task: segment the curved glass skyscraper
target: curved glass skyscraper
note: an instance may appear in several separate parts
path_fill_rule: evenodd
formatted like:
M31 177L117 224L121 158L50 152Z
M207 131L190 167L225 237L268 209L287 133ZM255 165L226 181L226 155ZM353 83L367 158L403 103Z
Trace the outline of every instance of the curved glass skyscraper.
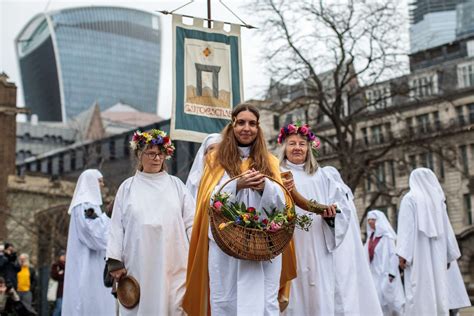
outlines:
M16 39L16 46L23 86L25 105L43 121L64 121L84 111L97 102L103 110L119 102L131 105L143 112L157 113L160 61L160 25L158 16L151 13L128 8L110 7L80 7L38 14L25 26Z

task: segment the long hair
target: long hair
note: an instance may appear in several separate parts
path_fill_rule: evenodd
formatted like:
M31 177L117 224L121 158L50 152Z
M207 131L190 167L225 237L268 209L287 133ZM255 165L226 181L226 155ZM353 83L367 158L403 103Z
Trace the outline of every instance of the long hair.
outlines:
M231 177L238 176L241 172L241 164L240 153L238 147L238 143L233 130L235 121L238 114L244 111L252 112L257 118L257 122L259 122L260 115L258 109L252 105L247 103L243 103L236 106L233 110L230 123L222 130L222 141L218 147L217 152L217 161L226 171ZM273 176L268 159L268 152L263 133L259 124L256 138L251 146L250 154L249 158L253 159L250 167L268 176Z
M311 145L308 141L307 144L307 155L304 166L304 169L307 174L312 175L316 172L319 166L315 156L312 150ZM278 157L280 162L280 166L287 167L286 165L286 161L287 157L286 156L287 141L286 138L282 146L281 146Z

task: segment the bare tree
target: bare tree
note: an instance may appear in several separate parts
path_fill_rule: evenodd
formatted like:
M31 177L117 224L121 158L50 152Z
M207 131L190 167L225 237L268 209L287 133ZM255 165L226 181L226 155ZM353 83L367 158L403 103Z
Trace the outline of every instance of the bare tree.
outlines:
M403 192L384 182L377 176L377 168L381 160L387 159L394 147L406 144L408 138L403 134L386 133L382 146L366 146L360 135L360 124L374 108L389 111L397 117L396 109L387 108L387 101L395 96L407 96L410 92L407 84L392 84L388 92L374 93L370 99L366 99L366 91L379 86L380 82L407 73L406 50L402 43L408 42L403 37L407 32L403 29L406 19L400 10L398 1L386 0L369 1L361 0L333 0L329 1L293 0L259 0L254 9L263 22L262 32L267 42L266 57L272 78L270 92L278 102L269 105L269 110L282 114L298 109L304 112L305 121L316 127L317 136L329 147L321 158L337 162L343 178L353 191L362 186L367 178L373 178L378 192L373 194L361 220L363 220L367 211L383 198L391 204L392 199L400 196Z

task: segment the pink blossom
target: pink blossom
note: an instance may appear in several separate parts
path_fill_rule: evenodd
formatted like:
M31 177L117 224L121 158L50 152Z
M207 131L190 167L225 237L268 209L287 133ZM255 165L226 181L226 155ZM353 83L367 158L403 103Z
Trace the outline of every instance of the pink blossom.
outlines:
M305 125L299 128L299 132L303 134L303 135L307 135L309 131L309 129L307 125Z
M320 141L317 137L313 142L313 147L317 149L320 147Z
M292 125L294 124L289 124L287 128L288 128L288 133L291 134L297 133L297 129L296 126Z
M219 212L220 211L223 205L223 203L219 201L215 201L213 205L215 209L216 208Z
M281 224L273 222L271 222L270 225L269 231L271 232L275 232L279 230L280 228L281 230Z

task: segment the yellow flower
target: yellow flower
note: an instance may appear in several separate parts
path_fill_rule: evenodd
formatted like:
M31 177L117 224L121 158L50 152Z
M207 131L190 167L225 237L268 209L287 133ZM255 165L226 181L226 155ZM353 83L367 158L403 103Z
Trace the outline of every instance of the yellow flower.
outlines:
M223 230L224 229L228 226L234 222L231 221L226 223L221 223L218 227L219 230Z

